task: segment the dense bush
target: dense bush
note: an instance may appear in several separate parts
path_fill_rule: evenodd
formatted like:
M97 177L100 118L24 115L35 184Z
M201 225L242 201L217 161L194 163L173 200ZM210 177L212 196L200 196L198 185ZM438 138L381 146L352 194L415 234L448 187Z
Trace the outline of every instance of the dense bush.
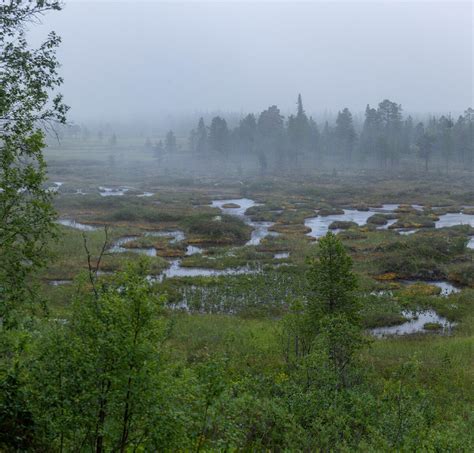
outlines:
M185 222L188 232L199 237L202 242L206 242L222 244L239 243L243 243L249 239L251 230L249 226L239 219L228 215L214 216L204 214L200 214L187 218Z

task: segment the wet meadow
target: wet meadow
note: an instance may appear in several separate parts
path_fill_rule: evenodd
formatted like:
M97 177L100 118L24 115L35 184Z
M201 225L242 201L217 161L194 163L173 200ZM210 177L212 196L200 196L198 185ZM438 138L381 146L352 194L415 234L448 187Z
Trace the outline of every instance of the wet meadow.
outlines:
M474 310L474 193L470 174L438 175L327 173L300 176L228 175L221 177L175 173L151 159L113 163L106 153L93 164L78 153L73 166L66 165L66 158L53 149L47 153L52 191L56 191L55 206L58 213L57 237L51 245L51 262L40 275L41 290L51 301L51 316L67 322L70 302L88 266L86 246L94 261L103 252L98 275L106 281L132 261L147 260L149 267L148 279L158 293L166 295L166 315L173 323L168 346L174 361L197 366L205 356L227 356L230 376L262 374L277 385L286 379L282 354L282 321L296 301L305 300L308 291L306 277L308 259L316 254L318 240L330 230L338 236L352 259L359 286L356 294L362 302L361 317L370 345L361 358L365 371L374 382L392 376L405 362L416 362L418 371L410 385L420 386L430 394L435 419L445 413L452 433L459 417L469 424L472 403Z

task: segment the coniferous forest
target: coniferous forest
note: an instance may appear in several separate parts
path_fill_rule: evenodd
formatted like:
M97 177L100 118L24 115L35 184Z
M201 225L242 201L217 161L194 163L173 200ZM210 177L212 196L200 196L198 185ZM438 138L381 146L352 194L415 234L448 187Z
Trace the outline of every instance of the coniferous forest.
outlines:
M386 99L374 107L367 105L362 125L355 125L350 109L345 108L338 112L334 123L318 124L304 112L302 96L298 95L296 114L284 118L275 104L257 115L249 114L241 119L237 127L229 129L225 119L219 116L213 117L208 127L200 117L197 127L190 131L188 149L195 154L214 153L224 158L230 154L256 157L261 172L265 173L273 169L277 171L286 168L298 168L302 162L315 168L328 167L376 168L384 170L398 168L401 161L421 160L425 171L429 171L431 162L440 163L448 172L451 167L471 169L473 157L473 109L469 108L455 120L450 115L430 116L425 121L416 121L409 115L404 117L401 105ZM168 131L165 143L156 143L157 154L164 152L173 153L176 149L173 131Z

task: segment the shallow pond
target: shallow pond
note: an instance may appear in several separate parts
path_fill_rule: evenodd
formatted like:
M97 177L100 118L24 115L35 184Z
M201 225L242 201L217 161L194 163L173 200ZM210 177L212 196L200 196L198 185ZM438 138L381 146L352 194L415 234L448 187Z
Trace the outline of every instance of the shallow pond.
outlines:
M246 210L249 208L257 205L257 203L253 200L245 198L237 199L213 200L210 206L219 208L222 212L226 214L235 216L249 218L245 214ZM233 208L227 208L223 206L229 204L234 204L239 207Z
M282 253L278 253L274 254L274 259L284 259L289 258L290 254L289 252L280 252Z
M56 222L59 224L82 231L94 231L98 230L98 227L77 222L75 220L65 219L60 219Z
M431 284L440 288L441 290L441 294L439 295L446 296L447 296L451 294L457 293L461 291L461 289L457 287L446 281L435 281L431 282L428 282L428 284Z
M204 253L202 252L205 251L201 248L196 246L190 245L188 245L185 252L186 256L190 256L192 255Z
M313 237L319 238L323 236L328 232L330 224L335 221L351 221L356 223L360 226L365 225L369 217L376 213L387 213L395 211L400 206L397 204L385 204L378 208L372 208L368 211L360 211L349 209L344 209L344 214L325 216L326 217L318 216L305 219L305 226L312 229L307 235ZM441 216L439 220L435 222L435 228L451 227L457 225L469 225L474 227L474 215L470 215L461 213L448 213ZM395 229L399 234L406 235L410 235L420 230L418 229ZM376 228L382 230L387 229L397 221L397 219L392 219L385 225ZM419 211L423 211L423 205L410 205L415 209ZM334 230L336 233L338 230Z
M57 193L62 185L65 183L61 182L53 182L53 186L52 186L48 188L47 189L48 192Z
M474 215L470 215L461 213L448 213L440 216L440 220L436 221L435 226L437 228L449 227L457 225L469 225L474 228Z
M420 230L418 229L396 229L397 232L402 235L410 235L415 233Z
M128 188L122 187L116 188L112 188L100 186L99 188L99 192L101 196L105 197L110 196L122 196L130 189Z
M245 198L239 199L212 200L211 206L219 208L223 213L241 218L245 223L253 228L250 240L244 245L259 245L262 239L268 236L278 236L280 233L269 231L269 228L274 225L274 222L253 222L245 213L247 209L254 206L258 206L258 204L253 200ZM227 204L233 204L239 206L234 208L223 207Z
M450 332L454 324L450 322L445 318L440 316L433 310L426 310L421 312L403 311L402 315L408 319L408 321L399 325L376 328L370 330L371 334L377 337L381 337L397 335L404 335L418 333L426 333L430 331L423 328L426 323L439 323L442 327L439 331L446 333L446 332Z
M448 296L451 294L458 293L462 290L449 282L440 280L438 281L420 281L402 280L400 282L406 285L412 285L420 283L435 286L441 289L440 296Z
M191 267L182 267L180 258L170 261L170 267L164 271L157 279L161 281L163 277L169 278L178 277L197 277L201 276L206 277L217 276L232 275L249 274L257 272L256 270L246 267L223 269L215 269Z
M305 226L311 228L311 232L307 233L308 236L319 238L325 236L329 229L329 225L335 221L349 221L354 222L361 226L366 224L369 217L370 217L375 213L372 211L361 211L348 209L344 209L344 214L324 216L318 216L305 219Z
M65 285L72 284L72 280L52 280L48 281L48 284L52 286L61 286Z
M467 248L472 249L474 249L474 237L471 237L467 245Z

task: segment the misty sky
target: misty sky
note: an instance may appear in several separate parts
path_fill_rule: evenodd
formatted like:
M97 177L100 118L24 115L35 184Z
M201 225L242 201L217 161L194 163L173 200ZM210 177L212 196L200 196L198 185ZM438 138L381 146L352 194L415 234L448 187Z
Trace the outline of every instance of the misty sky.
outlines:
M355 112L363 111L367 103L376 104L386 97L401 103L407 112L461 112L473 103L473 15L471 2L395 2L391 1L365 2L207 2L89 2L69 0L64 11L49 14L42 19L43 25L31 31L35 39L49 29L55 29L64 39L59 53L65 83L62 90L68 103L72 108L70 117L77 120L110 118L123 119L166 112L223 111L260 111L272 104L277 104L284 112L294 108L297 93L301 92L308 112L336 111L347 106Z

